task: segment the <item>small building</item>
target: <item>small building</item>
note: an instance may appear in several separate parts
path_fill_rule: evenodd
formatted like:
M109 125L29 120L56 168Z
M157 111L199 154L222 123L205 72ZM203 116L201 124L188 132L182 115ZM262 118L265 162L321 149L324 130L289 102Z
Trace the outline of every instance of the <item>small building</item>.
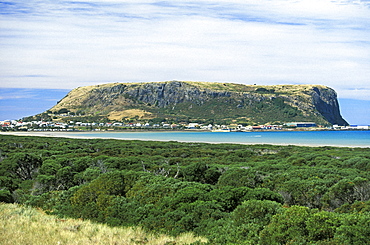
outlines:
M369 126L359 125L350 125L346 127L345 128L345 129L350 130L369 130Z
M288 127L299 127L297 128L302 127L316 127L316 123L312 122L293 122L289 123L284 124Z
M255 130L260 130L264 128L261 126L252 126L252 129Z
M200 127L201 126L197 123L189 123L187 127L189 129L195 129Z

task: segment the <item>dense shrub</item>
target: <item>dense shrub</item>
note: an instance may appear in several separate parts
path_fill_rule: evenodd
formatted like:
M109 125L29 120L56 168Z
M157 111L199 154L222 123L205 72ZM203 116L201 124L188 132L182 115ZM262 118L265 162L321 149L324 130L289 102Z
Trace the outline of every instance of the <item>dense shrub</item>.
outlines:
M189 231L207 237L212 244L365 244L370 234L370 199L369 148L312 147L190 143L51 138L6 136L2 135L0 139L1 152L0 169L0 202L17 202L41 208L55 215L87 219L115 226L138 226L175 235ZM278 100L274 106L282 106Z

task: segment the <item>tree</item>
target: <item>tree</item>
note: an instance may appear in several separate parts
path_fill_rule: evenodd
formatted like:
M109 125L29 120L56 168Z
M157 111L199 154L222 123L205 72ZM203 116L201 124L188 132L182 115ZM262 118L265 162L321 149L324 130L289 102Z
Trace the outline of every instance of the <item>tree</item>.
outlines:
M351 167L359 169L363 171L369 171L370 169L370 159L362 157L353 157L355 158L351 158L343 162L343 165L349 167Z
M351 204L357 201L368 201L370 198L370 182L366 179L361 177L357 177L353 180L349 179L343 179L339 181L328 190L328 192L324 195L322 200L325 208L332 210L338 208L344 204Z
M342 223L340 227L338 227L336 233L334 237L339 241L340 241L344 244L358 245L369 244L370 230L370 212L365 213L345 214L342 218Z
M320 211L320 212L312 214L306 221L306 225L308 232L308 237L309 241L321 241L326 240L328 241L333 239L337 229L341 224L340 216L337 214L332 212Z
M184 177L186 181L194 181L202 183L215 184L217 183L218 179L221 175L221 172L215 167L211 167L207 164L201 163L202 162L198 162L187 166L183 169L182 174Z
M10 203L14 201L9 190L4 189L0 189L0 202Z
M228 186L226 185L237 187L248 187L252 188L259 187L263 182L263 178L264 174L258 171L252 170L254 169L237 168L233 168L228 170L220 176L217 185L222 186Z
M235 209L232 213L232 219L234 222L234 226L238 227L239 233L239 239L243 240L247 240L256 244L259 242L259 233L265 226L269 224L272 217L276 214L280 212L282 208L281 204L274 201L264 200L249 200L244 202Z
M111 203L115 196L125 196L125 183L124 174L119 171L113 171L101 175L96 179L78 189L71 199L71 202L75 209L76 214L78 214L83 218L100 219L98 220L103 221L101 216L106 216L107 209L113 204Z
M13 167L11 171L15 174L22 180L32 180L37 174L39 168L42 164L42 162L41 158L31 153L15 153L17 154L13 155L8 159L6 160L10 161Z
M308 236L308 232L306 224L306 220L310 217L312 212L309 208L300 206L294 206L285 209L282 213L279 213L273 216L270 223L261 231L260 236L260 245L285 244L303 244L307 243Z

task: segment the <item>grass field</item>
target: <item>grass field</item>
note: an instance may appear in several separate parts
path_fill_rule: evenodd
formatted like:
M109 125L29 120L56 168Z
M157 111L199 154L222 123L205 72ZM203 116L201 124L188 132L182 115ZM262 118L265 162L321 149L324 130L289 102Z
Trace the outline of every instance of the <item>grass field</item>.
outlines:
M154 244L162 245L164 244L190 244L196 242L206 242L207 240L200 237L196 237L190 233L186 233L176 237L172 237L160 234L147 233L142 228L113 228L106 225L96 224L89 221L72 219L61 219L55 216L47 215L41 210L14 204L8 204L0 203L0 244L5 245L14 245L23 244L21 245L54 244L58 245L67 244L69 245L86 244Z

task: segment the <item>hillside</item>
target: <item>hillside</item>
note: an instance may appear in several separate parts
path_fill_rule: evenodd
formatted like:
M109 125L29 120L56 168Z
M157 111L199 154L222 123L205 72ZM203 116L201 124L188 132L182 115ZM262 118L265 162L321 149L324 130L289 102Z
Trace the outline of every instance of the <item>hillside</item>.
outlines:
M116 83L82 87L74 89L47 112L57 118L72 116L92 120L150 120L155 121L164 119L175 122L190 121L208 123L238 123L253 124L270 123L275 124L294 121L311 121L321 125L328 125L332 124L347 125L347 123L340 114L336 93L333 89L320 85L280 85L266 86L225 83L197 82L170 81L166 82L134 83Z

